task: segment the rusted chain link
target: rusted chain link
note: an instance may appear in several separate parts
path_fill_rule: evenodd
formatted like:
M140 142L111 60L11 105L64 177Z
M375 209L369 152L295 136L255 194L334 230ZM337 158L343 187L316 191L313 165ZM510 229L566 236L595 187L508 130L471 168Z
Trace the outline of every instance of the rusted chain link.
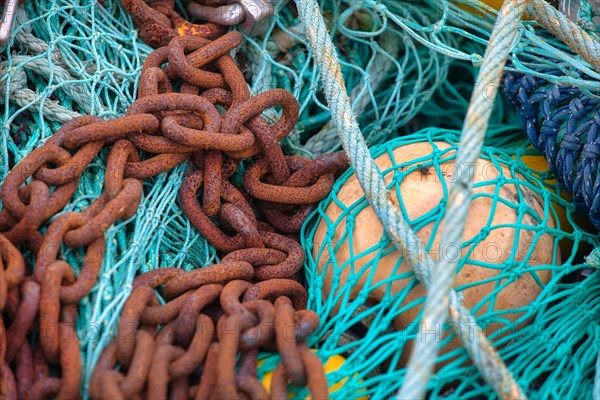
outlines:
M240 399L247 397L261 399L287 398L287 384L308 385L314 399L327 399L328 389L323 367L319 359L307 349L306 339L318 326L320 318L313 312L304 308L307 295L303 287L293 280L272 280L254 284L248 280L230 279L226 263L209 274L216 274L214 279L223 284L205 283L206 279L198 278L198 271L174 273L171 269L153 271L137 278L134 290L124 306L115 342L106 347L92 375L90 394L92 399L119 398L140 398L151 394L152 398ZM283 359L276 370L271 388L264 388L257 376L258 350L278 352ZM172 310L160 319L151 321L143 319L158 303L154 289L158 290L163 298L172 299L160 307ZM195 282L174 293L172 287L181 287L181 282ZM287 297L278 293L290 293L294 300ZM236 374L236 368L239 355L241 364Z
M174 11L175 0L159 1L153 2L152 6L144 2L144 0L121 0L121 4L126 11L131 15L136 26L140 31L140 36L144 42L155 48L167 45L171 39L179 35L196 35L208 39L214 39L225 33L225 27L221 24L216 24L211 22L199 25L190 23L184 20L179 14Z
M135 398L141 396L187 398L264 398L268 396L255 375L258 350L277 351L288 360L278 367L275 394L288 382L309 385L314 397L327 389L318 359L306 349L305 338L319 322L315 314L306 310L307 291L296 281L304 260L303 249L295 238L308 214L330 190L336 175L348 166L343 154L326 155L314 161L284 155L279 143L297 124L299 105L290 92L276 89L251 97L243 74L228 52L241 44L242 35L210 22L197 26L184 21L174 10L174 0L122 0L123 7L131 13L143 39L157 48L143 66L138 97L123 117L111 120L86 115L64 124L53 136L18 163L2 182L0 220L0 395L10 398L78 398L81 384L81 357L75 329L78 302L92 290L102 266L105 249L104 231L117 222L134 216L143 194L143 181L191 159L179 195L180 206L195 227L220 253L223 262L190 272L169 268L153 271L136 278L121 317L116 342L106 348L94 372L89 394L96 398ZM82 211L61 213L76 191L80 177L100 152L108 147L103 193ZM60 254L63 247L86 249L83 264L77 275ZM277 321L304 332L287 345ZM275 106L282 115L272 126L260 114ZM235 175L244 161L243 188L235 187L229 180ZM248 23L258 19L248 11L249 1L239 0ZM27 248L35 257L33 268L26 266L22 253ZM218 0L203 2L210 7L222 6ZM154 290L159 290L166 303L161 304ZM238 359L242 367L236 375Z

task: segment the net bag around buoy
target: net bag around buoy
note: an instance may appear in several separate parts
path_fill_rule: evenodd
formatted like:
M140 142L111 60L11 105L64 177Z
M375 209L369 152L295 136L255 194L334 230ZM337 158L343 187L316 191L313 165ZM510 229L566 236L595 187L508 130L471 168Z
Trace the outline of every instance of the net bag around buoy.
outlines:
M461 248L439 248L440 223L444 216L448 190L453 176L458 140L458 132L436 129L427 130L391 141L371 150L384 178L392 203L399 207L436 262L442 257L458 257L458 271L455 288L486 334L501 355L526 353L531 345L529 341L547 317L539 315L540 309L560 278L576 269L572 265L577 252L583 247L597 244L597 239L580 228L572 218L573 208L561 196L548 171L542 173L528 167L521 159L521 155L485 146L473 169L475 185ZM437 340L441 347L436 366L436 374L430 384L433 397L452 395L470 397L476 392L475 387L484 384L449 324L427 330L425 337L417 337L426 292L400 253L394 248L368 203L353 171L349 169L336 183L330 196L322 202L303 231L303 244L307 250L306 271L310 297L309 306L320 315L322 322L314 340L320 348L319 354L325 359L337 354L347 357L344 367L329 376L330 382L343 380L344 384L332 398L387 398L401 387L407 359L414 340Z

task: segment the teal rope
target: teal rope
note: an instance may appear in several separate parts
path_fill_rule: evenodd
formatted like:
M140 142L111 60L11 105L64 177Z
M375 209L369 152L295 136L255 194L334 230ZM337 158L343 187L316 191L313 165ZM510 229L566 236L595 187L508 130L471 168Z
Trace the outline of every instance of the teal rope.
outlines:
M599 351L595 366L596 371L595 375L593 391L593 399L596 400L600 400L600 353Z
M334 46L329 36L322 16L315 0L297 0L300 19L303 23L305 34L320 70L326 96L332 115L332 119L337 127L342 144L348 155L369 203L382 222L383 227L394 244L413 267L417 278L427 287L430 283L433 264L422 243L411 230L398 207L393 206L388 200L388 194L380 172L370 155L352 111ZM470 336L464 332L458 332L467 350L484 377L494 388L502 387L502 392L522 393L506 367L490 345L480 329L475 329L476 340L467 340ZM474 319L462 305L459 297L453 290L450 300L453 311L451 315L455 322L455 327L477 326Z
M592 393L592 398L595 400L600 400L600 350L596 358L595 366L594 383ZM600 269L600 247L596 247L591 254L586 257L586 264L595 269Z
M504 66L515 43L521 18L526 0L506 0L500 11L488 45L472 97L472 101L466 116L456 160L456 166L449 196L447 210L442 224L441 249L459 249L471 200L473 180L473 166L479 157L498 90ZM443 258L435 268L431 287L429 288L420 329L421 337L428 327L443 326L447 319L449 310L449 294L453 287L459 254L453 254ZM404 383L398 394L399 399L420 399L425 397L428 383L433 371L440 343L428 341L416 341L408 365L408 369ZM524 398L525 396L519 387L512 384L511 379L507 376L496 376L490 383L501 398Z

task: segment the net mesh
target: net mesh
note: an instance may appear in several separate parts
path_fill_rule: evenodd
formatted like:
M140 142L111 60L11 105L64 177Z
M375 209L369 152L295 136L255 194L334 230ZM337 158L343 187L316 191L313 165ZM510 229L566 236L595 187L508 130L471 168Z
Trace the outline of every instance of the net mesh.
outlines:
M475 179L472 207L460 252L456 289L521 385L532 398L576 398L589 396L593 379L593 367L599 347L594 342L598 331L590 328L590 320L596 320L594 294L582 288L596 281L597 274L581 283L571 282L582 279L582 266L577 264L578 254L598 245L598 237L580 227L572 204L563 198L554 178L543 167L543 162L531 150L484 147L481 158L473 167ZM418 333L419 317L424 301L424 290L376 219L351 169L337 181L330 196L322 202L303 232L303 244L307 251L306 272L310 296L310 306L323 318L315 339L324 358L342 354L347 359L342 369L330 376L330 383L345 378L344 386L333 394L332 398L385 398L395 393L402 384L403 368L413 340L439 340L441 348L436 376L430 383L432 397L470 398L489 394L489 390L450 327L430 327L422 336ZM458 144L458 132L432 128L418 133L393 140L372 150L385 178L391 201L397 204L435 261L452 256L453 249L439 248L440 239L437 234L444 212Z
M325 0L319 1L341 58L344 77L362 130L369 145L376 145L425 127L460 128L473 90L474 79L495 19L496 11L478 0L423 1ZM27 0L20 6L14 33L1 58L0 100L3 104L0 158L0 179L30 151L43 143L63 123L78 115L90 113L110 118L122 115L135 98L141 66L151 49L139 40L134 25L117 1ZM182 213L175 197L186 166L146 181L143 199L135 216L106 231L107 250L97 286L79 305L78 333L81 339L85 376L82 392L85 396L92 368L104 346L112 340L121 308L130 291L131 280L138 273L168 265L190 269L204 266L216 261L216 252L193 228ZM235 58L243 65L251 90L256 93L275 87L290 89L301 103L301 118L296 130L285 142L286 151L310 157L341 148L320 88L319 72L304 38L293 1L278 1L275 14L258 36L248 37ZM580 284L565 283L565 279L580 268L581 255L597 244L588 235L578 231L567 238L582 245L575 258L563 258L564 266L553 268L555 274L538 301L528 309L528 315L535 315L536 326L554 337L569 318L576 320L567 344L586 344L573 349L580 357L566 357L559 366L552 363L549 348L510 343L500 351L505 359L519 359L510 366L528 384L557 373L570 384L565 387L554 385L544 393L583 392L590 379L592 358L597 349L587 345L595 331L581 313L584 308L593 316L596 273ZM540 76L557 83L576 85L593 97L598 90L598 75L561 43L529 22L524 22L520 40L512 54L512 69ZM365 360L374 355L381 365L399 344L393 333L374 330L370 337L378 340L353 354L343 369L329 376L332 383L347 378L344 388L335 393L335 397L390 393L401 384L401 375L390 373L396 369L397 359L388 366L389 373L365 367ZM327 334L333 312L323 306L337 300L318 297L319 278L309 264L308 282L311 286L311 305L326 320L314 344L330 335L319 354L325 356L363 348L366 339L344 346L332 344L343 329ZM524 138L512 110L497 102L486 144L500 147ZM84 171L78 191L67 210L81 210L101 193L105 152ZM460 375L464 378L455 393L469 394L490 393L471 366L453 369L447 365L431 384L437 394ZM583 27L595 37L594 17L589 2L582 0L579 14ZM66 249L65 256L76 270L82 263L82 253ZM547 77L541 73L549 62L561 72ZM261 375L277 362L269 357L261 367ZM367 313L381 315L383 305ZM178 3L181 12L185 15L184 4Z

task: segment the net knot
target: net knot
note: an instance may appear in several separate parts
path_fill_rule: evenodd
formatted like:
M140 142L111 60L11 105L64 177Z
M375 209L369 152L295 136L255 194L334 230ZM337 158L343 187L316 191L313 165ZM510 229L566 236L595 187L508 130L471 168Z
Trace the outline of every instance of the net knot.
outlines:
M586 144L583 146L583 150L581 154L583 158L594 159L600 157L600 145L596 144Z
M586 108L582 102L579 98L574 98L569 104L569 110L571 113L572 117L578 120L585 116L586 111Z

